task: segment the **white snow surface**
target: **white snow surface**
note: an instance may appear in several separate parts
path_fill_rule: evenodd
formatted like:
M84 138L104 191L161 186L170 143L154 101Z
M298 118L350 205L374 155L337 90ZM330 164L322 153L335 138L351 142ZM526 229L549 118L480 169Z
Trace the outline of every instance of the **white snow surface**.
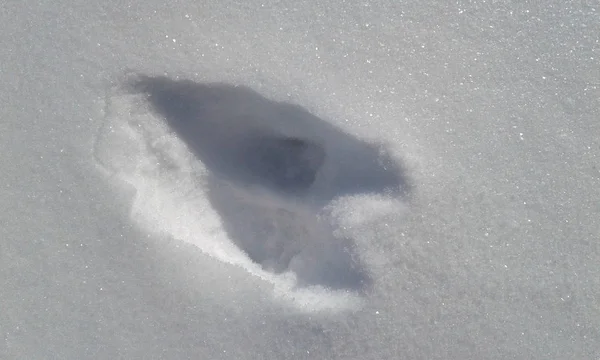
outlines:
M4 83L0 93L0 259L0 359L598 359L600 347L600 5L596 0L530 2L468 1L329 1L225 2L181 1L57 1L8 1L0 5L0 74ZM308 229L328 236L311 238L314 248L307 257L290 262L290 271L273 273L254 263L225 230L227 220L210 199L211 173L140 95L114 92L131 71L152 76L245 86L272 100L296 104L358 143L380 143L401 166L409 186L405 197L382 192L365 192L335 197L313 209L261 191L252 195L269 219L271 207L298 209L296 219L313 219ZM294 272L309 269L308 260L335 260L328 241L349 238L372 283L364 289L334 290L319 285L301 286Z

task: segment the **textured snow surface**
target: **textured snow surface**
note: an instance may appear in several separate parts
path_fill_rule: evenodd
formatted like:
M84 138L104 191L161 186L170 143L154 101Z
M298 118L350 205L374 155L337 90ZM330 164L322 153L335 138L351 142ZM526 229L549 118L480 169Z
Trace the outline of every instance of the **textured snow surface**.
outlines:
M531 2L527 1L399 1L155 2L11 1L0 4L0 170L0 359L598 359L600 349L600 2L593 0Z

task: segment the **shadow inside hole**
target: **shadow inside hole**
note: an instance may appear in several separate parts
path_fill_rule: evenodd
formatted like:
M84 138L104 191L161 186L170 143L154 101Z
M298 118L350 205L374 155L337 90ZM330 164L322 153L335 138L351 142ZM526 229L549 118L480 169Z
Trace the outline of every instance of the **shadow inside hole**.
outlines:
M211 204L218 213L229 236L252 259L266 270L278 273L290 270L296 273L299 285L321 285L337 289L362 289L369 285L371 280L357 253L353 240L335 236L330 222L320 215L324 206L337 197L362 193L386 193L405 195L408 187L402 169L381 147L356 139L296 105L269 100L249 88L218 83L202 84L187 80L173 80L163 76L153 77L138 75L129 80L128 85L132 91L146 94L152 109L162 117L177 135L209 170L208 197Z

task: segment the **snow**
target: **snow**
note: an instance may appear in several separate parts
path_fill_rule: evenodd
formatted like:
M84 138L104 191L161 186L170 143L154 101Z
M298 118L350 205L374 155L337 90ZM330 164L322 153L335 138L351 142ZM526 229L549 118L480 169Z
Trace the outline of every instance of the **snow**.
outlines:
M117 358L298 359L596 358L600 352L600 249L597 242L600 231L600 127L599 6L593 1L553 1L523 4L487 1L277 2L268 3L180 2L10 2L0 5L0 59L3 87L0 91L0 254L0 358ZM213 119L227 119L233 127L213 129L216 136L194 147L192 132L174 129L172 120L186 118L154 92L123 90L131 73L143 74L163 85L189 81L194 91L214 82L253 91L260 97L229 98L224 109L212 109ZM270 157L272 163L300 164L282 173L250 156L244 158L230 137L261 153L280 147L289 150L287 157ZM260 233L269 222L277 244L295 251L298 243L307 251L293 261L281 261L271 249L261 249ZM282 101L303 114L298 122L273 117ZM326 271L327 262L362 276L363 282L342 282L344 271ZM255 114L248 128L232 113ZM255 136L264 136L266 147L256 146ZM298 182L281 182L296 175Z

